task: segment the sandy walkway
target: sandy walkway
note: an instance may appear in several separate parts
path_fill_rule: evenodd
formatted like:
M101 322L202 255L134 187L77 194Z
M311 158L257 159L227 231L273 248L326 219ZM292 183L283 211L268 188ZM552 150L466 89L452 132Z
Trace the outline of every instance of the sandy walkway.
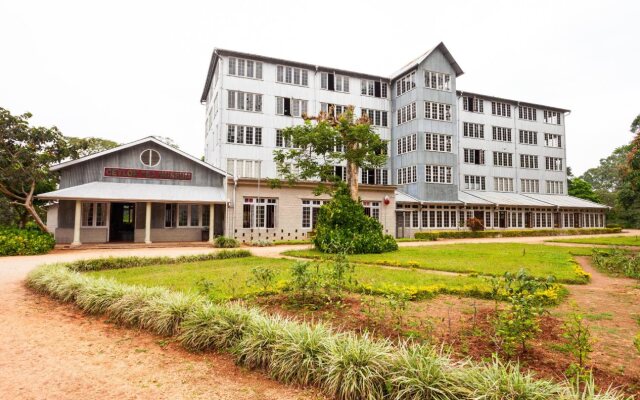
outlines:
M116 327L100 318L87 317L73 308L34 294L23 287L22 280L28 271L41 263L107 255L124 255L131 251L102 251L65 252L44 256L0 258L0 355L0 397L4 399L76 399L99 398L144 399L304 399L317 397L313 392L294 389L280 384L259 373L247 372L235 366L230 358L225 356L189 354L173 343L164 343L161 338L144 332ZM205 252L211 249L146 249L134 251L139 255L188 254Z

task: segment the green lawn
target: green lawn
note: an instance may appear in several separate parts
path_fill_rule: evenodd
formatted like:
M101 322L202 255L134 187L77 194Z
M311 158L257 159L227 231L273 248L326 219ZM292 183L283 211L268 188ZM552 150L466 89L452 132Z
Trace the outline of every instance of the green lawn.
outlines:
M609 237L600 237L586 238L566 239L550 240L550 242L572 243L585 244L607 245L618 246L640 246L640 236L613 236Z
M469 244L439 245L413 247L401 247L398 251L381 254L366 254L349 256L350 260L354 262L387 265L412 266L425 269L499 276L508 271L514 272L524 267L532 275L543 278L552 275L556 277L558 281L566 283L585 283L585 278L576 268L577 264L573 260L573 255L591 255L591 249L583 247L567 247L508 243ZM292 256L312 258L322 257L323 254L315 250L299 250L284 253Z
M164 286L175 290L196 292L203 287L202 280L210 281L212 297L222 300L254 294L260 289L251 282L251 268L258 265L272 268L276 274L277 288L284 288L284 283L290 276L290 267L294 261L286 259L278 259L253 257L235 259L217 260L179 264L150 266L88 272L92 276L110 277L125 283L149 286ZM439 293L450 293L470 297L489 297L491 288L486 279L470 276L450 276L419 270L388 268L387 267L358 265L352 277L351 290L375 294L382 294L403 292L413 299L426 298Z

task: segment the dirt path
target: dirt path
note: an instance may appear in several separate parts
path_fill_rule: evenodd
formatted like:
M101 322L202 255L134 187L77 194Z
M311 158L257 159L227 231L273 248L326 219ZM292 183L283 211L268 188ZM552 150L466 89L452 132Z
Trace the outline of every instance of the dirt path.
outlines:
M591 282L586 285L574 285L568 286L570 293L569 299L555 310L563 314L571 311L571 303L575 302L586 315L595 341L593 357L601 368L634 377L640 377L640 357L633 344L633 337L640 329L640 283L631 279L610 277L597 271L590 263L590 257L576 257L582 268L591 274Z
M176 343L164 343L161 338L144 332L116 327L100 318L87 317L68 305L64 305L32 293L24 287L22 281L29 270L42 263L108 255L121 255L132 252L121 251L68 252L45 256L0 258L0 367L0 397L7 399L76 399L99 398L138 399L304 399L319 397L313 392L300 390L282 385L269 379L263 374L245 371L235 366L230 357L215 355L194 355L182 350ZM212 250L208 249L145 249L134 252L140 255L177 254L192 254Z

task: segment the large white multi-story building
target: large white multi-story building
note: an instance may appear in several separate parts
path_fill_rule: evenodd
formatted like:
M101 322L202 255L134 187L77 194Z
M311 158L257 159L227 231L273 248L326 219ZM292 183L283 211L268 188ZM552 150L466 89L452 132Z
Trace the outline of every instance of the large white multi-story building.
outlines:
M389 141L389 161L385 169L361 171L362 199L368 213L381 221L388 232L400 236L410 236L422 229L460 229L468 218L476 217L492 228L593 227L605 225L604 206L567 196L565 118L570 111L560 108L466 92L457 89L457 78L464 73L444 44L441 43L389 77L379 76L221 49L214 49L201 101L206 104L205 161L231 174L229 204L226 214L226 232L242 240L303 238L313 227L317 211L326 197L314 198L309 182L272 190L266 179L278 178L272 152L291 145L283 140L280 130L303 123L303 114L314 115L322 111L341 113L347 106L354 106L356 114L366 114L382 138ZM336 166L336 174L344 174L344 167Z

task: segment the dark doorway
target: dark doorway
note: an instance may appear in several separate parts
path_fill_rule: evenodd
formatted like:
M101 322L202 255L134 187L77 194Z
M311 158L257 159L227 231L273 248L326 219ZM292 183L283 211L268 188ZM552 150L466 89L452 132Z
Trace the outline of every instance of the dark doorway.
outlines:
M134 237L135 207L135 203L111 203L110 217L109 240L111 242L134 242Z
M526 212L525 215L525 228L531 228L532 226L532 212Z
M504 211L500 211L499 214L499 228L505 228L507 227L506 216L506 212Z

